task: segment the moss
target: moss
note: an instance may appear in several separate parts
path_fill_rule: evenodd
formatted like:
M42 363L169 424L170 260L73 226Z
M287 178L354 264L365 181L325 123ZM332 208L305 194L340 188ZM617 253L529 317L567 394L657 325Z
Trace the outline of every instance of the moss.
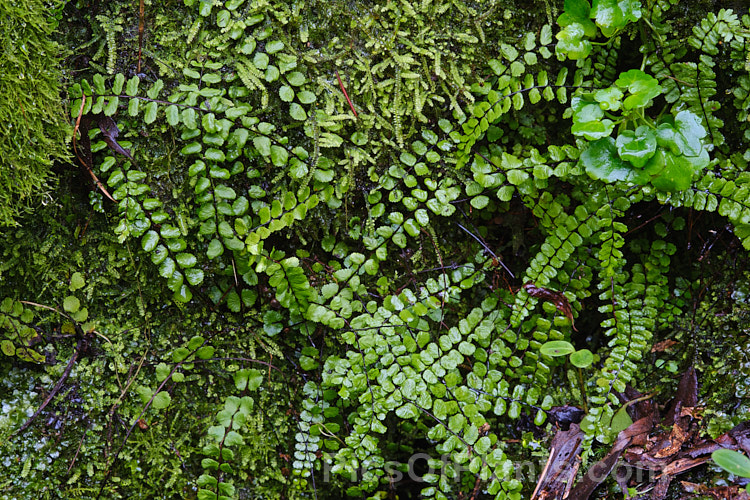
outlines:
M143 46L139 48L138 17L130 1L68 3L60 32L76 66L68 112L75 119L83 103L94 171L115 202L75 171L63 172L53 200L0 241L0 347L9 389L0 426L3 453L19 458L0 491L10 497L21 482L46 496L149 498L157 493L166 498L360 496L457 497L480 488L513 498L534 485L496 479L525 458L543 461L553 426L544 420L549 407L588 399L584 455L595 460L614 435L607 426L628 383L643 392L673 388L675 374L694 358L700 361L716 416L713 431L744 415L730 410L734 396L724 389L743 354L736 348L720 367L711 337L716 327L726 334L721 348L738 343L739 308L726 320L675 333L675 323L697 309L709 317L730 303L706 298L694 262L706 262L707 273L722 266L702 256L714 229L730 222L748 245L747 175L712 142L714 159L683 191L670 193L616 179L592 179L579 162L590 141L573 133L571 101L604 87L623 130L690 108L718 132L709 91L736 98L734 134L746 134L744 79L730 89L707 84L712 59L744 63L741 43L719 51L719 34L744 39L747 27L724 11L708 32L678 31L662 13L670 2L656 1L642 30L633 22L578 63L554 57L558 31L551 1L520 10L506 1L289 2L280 0L146 1ZM656 76L665 95L624 113L612 85L630 64ZM444 456L465 466L455 477L425 476L429 483L400 483L390 476L390 460L405 466L416 453ZM579 374L540 348L548 340L564 340L596 351L595 362ZM35 387L52 388L75 353L79 357L61 391L24 435L8 436L45 398ZM677 352L651 354L652 337L681 336ZM669 39L657 50L653 34ZM700 60L700 77L688 71Z
M41 0L24 0L19 2L5 3L0 7L0 134L0 226L14 225L16 216L49 197L48 181L52 162L68 158L67 141L71 130L61 100L61 47L54 41L55 9L60 9L64 2L45 2Z

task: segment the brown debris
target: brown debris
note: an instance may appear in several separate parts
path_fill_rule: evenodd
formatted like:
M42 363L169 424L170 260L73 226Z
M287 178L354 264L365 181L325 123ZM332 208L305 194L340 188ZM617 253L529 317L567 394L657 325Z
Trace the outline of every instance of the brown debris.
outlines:
M738 486L722 487L717 487L711 488L702 484L693 483L686 481L681 481L681 484L685 492L695 495L707 496L719 500L750 500L750 496L745 490L745 489Z
M654 424L650 416L646 416L638 420L619 433L615 442L606 456L602 459L591 466L582 479L571 492L568 498L575 500L587 500L599 484L604 481L613 469L624 450L634 442L642 442L647 436L652 429Z
M546 464L532 496L532 500L548 500L562 498L566 498L573 484L580 465L580 455L583 433L578 425L573 423L567 431L558 430L551 443L551 451Z
M523 287L530 296L544 301L551 302L557 309L562 314L571 321L571 325L574 331L577 331L575 325L571 306L568 300L563 293L553 290L537 286L530 282L524 284Z
M714 440L701 438L699 425L703 409L698 406L698 382L695 370L691 367L683 373L674 398L661 422L664 429L652 434L660 420L656 404L630 387L619 396L636 422L619 433L608 453L599 461L591 465L575 487L571 489L572 475L580 466L580 441L582 434L577 424L572 424L569 431L558 431L553 440L550 456L532 498L537 499L565 499L584 500L589 498L597 487L615 470L615 479L627 496L628 485L638 485L640 491L648 491L647 498L657 500L665 499L670 485L677 475L708 462L712 452L720 448L741 450L750 455L750 421L741 424ZM745 490L735 486L713 488L682 481L683 490L688 494L701 495L723 500L750 500Z
M116 139L119 135L119 129L115 121L110 117L106 116L97 117L98 126L102 133L104 141L113 152L121 154L127 157L135 165L135 161L128 150L122 148Z
M652 348L650 352L652 353L659 352L663 352L668 350L679 343L675 341L670 339L666 339L656 343Z

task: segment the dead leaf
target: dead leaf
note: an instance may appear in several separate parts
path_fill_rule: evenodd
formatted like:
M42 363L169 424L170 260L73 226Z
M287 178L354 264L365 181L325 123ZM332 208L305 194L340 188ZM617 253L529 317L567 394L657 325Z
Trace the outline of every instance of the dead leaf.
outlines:
M684 373L679 383L675 397L662 423L666 425L672 425L680 413L678 409L678 405L681 407L695 407L698 402L698 390L697 375L694 368L691 365Z
M87 171L92 178L95 184L107 198L116 203L114 199L108 192L102 183L94 173L92 169L93 163L90 144L90 139L88 133L91 119L88 115L84 117L82 114L86 99L83 93L81 106L77 117L73 135L73 147L77 158ZM76 136L80 132L81 137L80 141L77 141ZM79 154L78 142L80 142L81 150Z
M679 423L675 423L668 437L663 442L663 446L660 446L658 450L653 454L654 457L659 458L665 458L674 455L679 452L685 442L690 436L687 430L688 425L682 425Z
M562 314L571 321L571 325L574 331L578 331L577 330L574 324L572 309L568 300L563 293L553 290L541 287L538 287L531 283L527 283L522 286L530 296L552 303L557 309Z
M119 129L115 121L110 117L106 116L102 116L97 118L98 125L103 135L103 139L110 149L115 152L123 155L130 159L133 164L135 164L135 162L129 151L121 147L121 146L116 139L119 135Z
M583 433L577 424L572 423L567 431L559 430L555 435L550 446L551 451L546 464L532 496L532 500L548 500L565 498L575 480L576 475L580 466L580 455Z
M641 440L648 436L654 425L651 416L646 416L638 420L619 433L615 442L605 457L592 465L584 475L582 479L571 492L568 498L575 500L587 500L601 482L603 482L613 469L624 450L635 440Z
M678 344L679 343L675 341L670 339L666 339L656 343L652 348L650 352L654 353L657 352L663 352Z
M685 481L681 481L681 484L685 492L697 495L705 496L709 496L718 500L749 500L750 497L744 488L737 486L724 486L711 488L703 484L693 483Z

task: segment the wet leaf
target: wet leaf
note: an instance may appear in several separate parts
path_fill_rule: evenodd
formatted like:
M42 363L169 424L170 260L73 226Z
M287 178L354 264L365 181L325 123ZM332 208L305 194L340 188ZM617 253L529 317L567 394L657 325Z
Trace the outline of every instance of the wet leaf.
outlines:
M711 457L716 464L726 471L737 476L748 478L750 478L750 459L745 455L733 450L725 449L720 449L713 452Z
M589 144L589 147L581 154L579 162L584 166L587 173L594 179L600 179L608 182L625 181L637 184L644 184L648 182L649 176L642 170L636 170L632 166L621 159L617 153L617 149L615 144L615 140L610 137L605 137Z
M566 341L548 341L543 344L540 348L540 352L544 355L552 357L556 357L565 356L575 352L575 349L573 345Z
M652 129L644 125L639 127L634 131L627 130L621 133L617 138L616 145L619 156L624 160L628 161L638 168L643 167L656 151L657 142L656 135Z

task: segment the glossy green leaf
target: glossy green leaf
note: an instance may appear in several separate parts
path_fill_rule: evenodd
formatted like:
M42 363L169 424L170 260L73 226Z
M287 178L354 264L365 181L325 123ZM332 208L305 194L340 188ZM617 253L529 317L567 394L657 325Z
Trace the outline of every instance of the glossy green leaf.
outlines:
M125 78L123 74L121 73L117 73L113 82L112 93L115 94L121 94L123 89L123 86L125 82Z
M616 146L619 156L624 160L628 161L638 168L643 167L656 151L656 135L652 129L644 125L639 127L634 131L627 130L622 132L616 139Z
M579 161L584 167L587 173L594 179L600 179L608 182L625 181L637 184L646 184L649 180L649 176L642 170L633 168L630 164L622 160L617 153L617 149L614 140L610 136L590 143L588 147L581 155Z
M700 156L691 157L680 155L675 155L674 153L660 149L649 161L644 168L645 172L652 176L652 184L659 190L671 192L681 191L689 188L695 173L699 172L707 167L710 161L708 154L704 149Z
M159 236L157 232L153 230L149 230L143 237L141 241L141 244L144 251L149 252L153 251L156 247L159 241Z
M304 84L306 80L304 75L300 72L292 72L286 75L287 81L293 86L300 86Z
M171 402L171 398L170 394L166 391L162 391L154 396L153 400L152 405L155 410L159 410L167 408Z
M269 138L264 136L258 136L253 139L253 143L256 148L261 155L265 156L270 156L271 150L271 142Z
M162 80L158 79L147 92L147 96L151 99L159 99L159 94L163 88L164 85Z
M591 42L583 38L585 31L584 26L578 23L573 23L568 25L556 35L558 42L555 49L558 54L563 54L573 60L585 59L590 53L592 49Z
M750 478L750 459L745 455L737 451L721 448L713 452L711 456L712 460L724 470L736 476Z
M662 88L658 83L656 79L640 70L633 69L626 72L621 73L615 84L622 88L626 88L630 94L623 102L623 109L628 110L644 107L650 101L662 93Z
M575 23L579 24L583 33L586 37L592 37L596 36L596 27L590 19L591 4L586 0L564 0L564 12L558 18L557 22L561 27L565 27Z
M292 103L289 109L289 113L292 118L296 120L303 121L307 119L307 115L302 106L296 103Z
M69 288L70 291L75 291L85 286L85 281L83 275L79 272L74 272L71 276Z
M113 116L117 111L119 103L119 98L116 96L110 98L108 102L103 111L106 116Z
M575 352L573 345L566 341L549 341L540 346L540 352L547 356L554 357L565 356Z
M145 124L149 124L154 122L156 118L157 114L158 106L156 102L149 102L146 106L144 117Z
M582 349L576 351L570 355L569 359L573 365L579 368L586 368L590 366L593 362L594 358L592 352L587 349Z
M193 254L187 253L178 253L176 257L177 262L181 268L187 268L194 267L197 263L197 259Z
M619 110L622 104L623 92L618 88L613 86L608 88L599 90L593 93L594 99L598 102L600 107L604 110L615 111Z
M219 255L223 254L224 248L221 242L217 239L213 239L209 244L207 252L208 259L213 259Z
M179 107L173 105L167 107L165 113L167 121L171 126L176 126L180 121Z
M136 96L138 93L138 88L140 81L139 77L136 74L127 81L126 90L126 94L129 96Z

